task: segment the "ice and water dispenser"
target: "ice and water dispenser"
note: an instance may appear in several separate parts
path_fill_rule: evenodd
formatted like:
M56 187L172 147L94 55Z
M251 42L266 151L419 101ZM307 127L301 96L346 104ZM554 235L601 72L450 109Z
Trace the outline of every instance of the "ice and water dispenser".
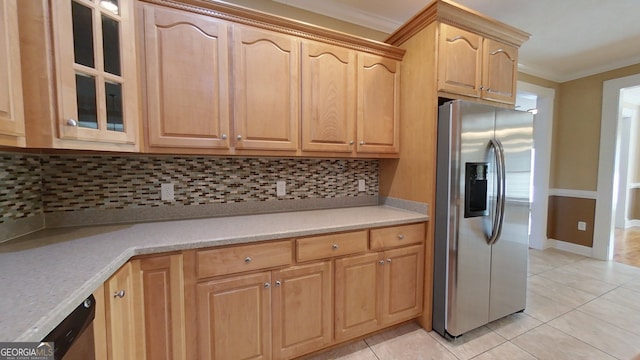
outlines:
M488 177L487 179L489 163L485 162L467 162L465 168L465 198L464 217L467 218L472 217L485 216L489 214L488 209L488 200L487 196L488 184Z

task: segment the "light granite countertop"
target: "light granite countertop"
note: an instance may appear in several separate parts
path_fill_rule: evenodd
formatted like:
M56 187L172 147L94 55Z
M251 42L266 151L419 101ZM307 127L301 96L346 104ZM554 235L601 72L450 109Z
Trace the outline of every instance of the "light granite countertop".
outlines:
M0 245L0 292L0 341L40 341L84 299L92 293L120 267L133 256L138 255L302 236L324 233L403 224L428 220L427 215L408 211L388 206L359 207L212 218L119 225L64 228L43 230Z

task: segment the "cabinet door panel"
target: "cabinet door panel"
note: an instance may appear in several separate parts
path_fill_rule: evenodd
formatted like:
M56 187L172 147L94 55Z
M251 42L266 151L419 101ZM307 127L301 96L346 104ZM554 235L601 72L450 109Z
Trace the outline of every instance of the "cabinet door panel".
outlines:
M53 21L55 53L55 67L58 84L59 116L57 120L59 137L64 139L123 144L135 144L137 140L138 95L133 5L133 0L120 0L116 11L106 10L100 3L81 0L60 1L51 8Z
M185 359L184 316L184 291L182 269L182 255L170 255L132 261L134 273L136 275L134 285L141 295L135 299L141 302L138 306L138 313L143 314L144 332L145 337L144 346L145 354L147 359Z
M438 90L475 97L480 97L481 77L482 45L482 36L445 24L440 24L440 32L438 50Z
M132 278L132 268L131 263L127 263L119 270L106 282L105 289L106 316L107 328L107 349L108 359L113 360L133 360L138 358L136 353L137 337L140 333L136 331L136 320L134 314L134 302Z
M235 25L234 30L234 73L235 81L234 122L236 139L235 148L240 149L284 150L298 150L299 97L299 46L297 38Z
M309 151L351 152L355 141L356 105L356 51L335 46L317 43L302 43L302 150Z
M18 25L17 4L17 0L2 0L0 3L0 85L0 120L0 134L11 136L6 139L0 135L0 145L17 145L24 146L24 138L25 130L22 91L22 85Z
M273 317L274 359L288 359L317 350L331 343L332 335L332 290L332 267L330 261L320 263L293 267L273 272L273 280L275 285L273 295Z
M271 359L271 292L269 288L265 288L265 283L271 283L271 273L265 272L196 284L198 318L200 359L206 360L221 359Z
M397 153L399 148L399 102L400 62L368 54L360 53L359 57L358 74L358 103L357 126L357 151L365 153Z
M226 23L201 15L191 14L176 10L166 10L151 6L144 6L144 19L147 95L147 110L146 119L150 146L174 146L186 148L229 148L228 58L227 29Z
M335 260L335 317L335 340L342 341L377 330L380 325L379 318L382 310L381 295L382 287L378 284L382 281L383 271L383 265L379 263L382 254L374 253L360 256L339 259Z
M421 313L422 309L423 287L424 247L421 245L384 251L385 268L384 273L384 280L383 321L384 325L395 323L413 318Z
M517 74L517 59L518 49L512 46L490 39L485 39L483 45L483 82L482 97L489 100L503 102L511 104L515 103Z

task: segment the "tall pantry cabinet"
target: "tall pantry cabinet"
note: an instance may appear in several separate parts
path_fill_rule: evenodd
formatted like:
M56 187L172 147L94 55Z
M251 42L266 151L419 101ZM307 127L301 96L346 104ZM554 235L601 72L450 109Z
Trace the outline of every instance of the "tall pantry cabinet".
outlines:
M402 155L399 160L382 160L380 164L380 195L425 203L433 209L435 202L437 123L439 99L462 99L505 107L514 107L518 48L528 39L529 34L447 0L435 0L390 36L385 42L407 50L401 67L401 138L400 151ZM433 280L427 272L424 281L424 309L431 309ZM424 311L420 319L421 326L431 329L431 311ZM434 238L433 227L428 222L426 244L433 244ZM425 262L429 265L433 260L432 248L426 247Z

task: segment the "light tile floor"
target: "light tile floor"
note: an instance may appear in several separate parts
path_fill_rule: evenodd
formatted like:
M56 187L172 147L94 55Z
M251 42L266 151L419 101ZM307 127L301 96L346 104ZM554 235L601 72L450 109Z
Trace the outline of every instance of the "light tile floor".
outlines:
M546 360L605 359L640 360L640 268L613 262L600 261L552 249L541 251L530 249L527 306L524 313L515 314L474 330L451 342L444 339L434 332L426 332L414 322L309 358L315 360L333 359L350 360L423 359L528 360L539 359Z

